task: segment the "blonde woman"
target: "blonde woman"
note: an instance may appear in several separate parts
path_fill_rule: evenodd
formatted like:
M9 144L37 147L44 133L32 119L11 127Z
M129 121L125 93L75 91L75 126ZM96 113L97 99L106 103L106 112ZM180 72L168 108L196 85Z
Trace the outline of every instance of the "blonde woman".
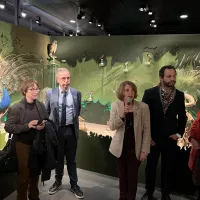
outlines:
M111 142L110 148L110 152L117 158L118 162L119 174L120 196L119 200L135 200L136 198L137 187L138 179L138 170L142 160L143 162L150 151L151 138L150 133L150 116L149 109L147 104L141 102L137 102L135 99L137 96L137 88L135 84L130 81L126 81L121 83L117 91L117 96L118 100L112 104L111 108L109 124L109 128L116 131Z

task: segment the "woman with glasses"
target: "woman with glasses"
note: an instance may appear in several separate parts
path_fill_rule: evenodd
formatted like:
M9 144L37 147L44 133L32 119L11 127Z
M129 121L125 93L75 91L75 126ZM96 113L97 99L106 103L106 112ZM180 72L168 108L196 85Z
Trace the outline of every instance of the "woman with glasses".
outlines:
M27 200L27 191L28 193L29 200L39 200L38 180L39 178L38 170L30 169L28 167L29 157L33 141L36 135L34 129L40 130L44 129L45 125L44 119L48 117L44 104L37 100L38 95L39 91L39 87L37 81L33 80L27 80L22 83L21 90L22 94L24 97L21 101L13 105L9 111L8 118L6 122L5 127L6 132L13 134L16 144L16 151L18 160L17 195L17 200Z
M151 136L150 135L150 115L148 105L144 103L135 101L135 99L137 96L137 88L135 84L130 81L126 81L121 83L117 91L118 100L112 104L110 113L109 128L116 131L111 142L110 151L113 155L117 157L119 172L120 200L135 200L136 198L137 187L138 179L138 170L142 160L143 162L150 151Z

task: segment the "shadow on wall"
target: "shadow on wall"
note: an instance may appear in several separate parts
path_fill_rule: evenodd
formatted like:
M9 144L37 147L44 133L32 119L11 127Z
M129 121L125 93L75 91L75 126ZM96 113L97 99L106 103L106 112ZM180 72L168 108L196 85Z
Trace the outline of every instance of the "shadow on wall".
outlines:
M89 135L81 130L79 136L78 148L77 153L77 167L83 169L111 176L118 177L118 174L116 158L109 152L109 146L111 141L111 137L107 136L105 137L97 135L93 133ZM189 150L185 151L186 150L180 150L177 158L177 162L174 163L176 167L172 175L174 179L173 184L172 182L173 191L176 193L188 195L193 195L195 191L195 187L193 186L191 177L192 177L190 170L188 168L188 164ZM139 183L145 183L145 170L146 162L143 162L140 167L139 174ZM160 185L160 160L157 169L157 175L156 186L159 187Z

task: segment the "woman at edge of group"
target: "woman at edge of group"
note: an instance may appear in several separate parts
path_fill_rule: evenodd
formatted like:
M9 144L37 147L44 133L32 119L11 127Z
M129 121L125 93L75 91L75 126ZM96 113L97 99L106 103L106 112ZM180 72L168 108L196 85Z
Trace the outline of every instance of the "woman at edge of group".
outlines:
M189 167L192 172L192 174L193 182L197 189L199 194L198 195L197 200L200 200L200 111L199 111L196 118L192 124L190 128L190 133L189 140L192 145L191 151L190 152L189 163Z
M136 198L138 179L138 170L142 160L144 161L150 151L151 140L150 129L150 113L148 105L142 102L138 102L134 99L137 98L137 87L133 82L129 81L123 81L120 85L116 93L118 100L111 105L110 117L109 124L109 128L116 131L112 139L109 150L117 158L119 173L119 178L120 200L135 200Z
M27 80L22 83L21 90L22 94L24 97L21 101L13 105L10 109L8 114L8 118L6 122L5 127L6 132L13 134L14 138L13 138L16 144L16 152L18 161L17 184L17 200L27 200L27 192L29 200L39 200L39 192L38 185L39 175L38 170L33 169L29 169L28 165L29 161L29 157L31 150L32 143L35 138L35 133L34 129L40 130L44 129L45 125L45 121L42 119L49 118L45 108L44 104L37 100L38 95L39 91L39 86L36 80ZM37 123L41 120L41 124Z

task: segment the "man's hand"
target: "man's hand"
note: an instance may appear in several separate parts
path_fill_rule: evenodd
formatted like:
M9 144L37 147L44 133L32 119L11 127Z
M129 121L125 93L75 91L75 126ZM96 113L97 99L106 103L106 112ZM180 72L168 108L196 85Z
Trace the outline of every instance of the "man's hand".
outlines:
M170 134L170 138L174 140L178 140L180 138L175 134L171 135Z
M154 146L157 144L152 140L151 141L151 145Z
M141 152L140 157L140 161L143 161L147 158L147 154L143 152Z

